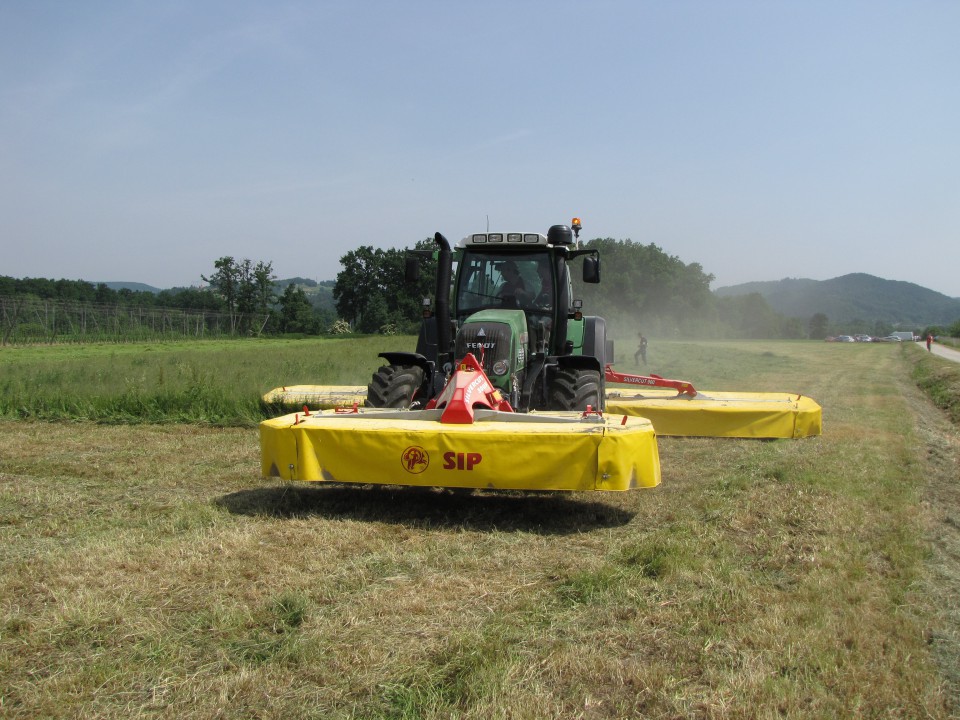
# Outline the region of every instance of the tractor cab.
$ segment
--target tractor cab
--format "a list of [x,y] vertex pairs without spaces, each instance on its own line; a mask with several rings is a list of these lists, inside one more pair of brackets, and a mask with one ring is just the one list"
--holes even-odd
[[572,354],[582,346],[583,318],[574,306],[568,259],[585,253],[593,261],[585,265],[585,282],[596,282],[596,254],[592,251],[581,251],[574,247],[574,234],[568,226],[553,226],[546,236],[539,233],[474,233],[460,240],[454,255],[457,267],[453,285],[453,302],[451,315],[456,331],[454,356],[460,358],[471,352],[478,358],[489,378],[516,403],[525,404],[520,397],[531,367],[539,374],[547,357]]
[[533,351],[551,352],[551,331],[560,326],[571,310],[572,289],[565,264],[547,244],[545,235],[528,236],[543,241],[537,245],[532,242],[520,247],[497,247],[485,242],[477,243],[478,235],[468,237],[458,249],[458,264],[454,292],[452,317],[460,328],[478,313],[484,313],[484,317],[513,317],[524,325],[522,332]]

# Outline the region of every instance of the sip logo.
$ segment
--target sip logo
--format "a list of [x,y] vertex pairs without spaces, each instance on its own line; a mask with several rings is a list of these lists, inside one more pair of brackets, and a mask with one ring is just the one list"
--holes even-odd
[[469,453],[455,452],[450,451],[443,454],[443,469],[448,470],[465,470],[472,471],[482,460],[482,454],[473,452]]
[[401,461],[403,466],[406,471],[412,474],[419,474],[426,470],[429,465],[429,455],[421,446],[410,446],[401,454]]

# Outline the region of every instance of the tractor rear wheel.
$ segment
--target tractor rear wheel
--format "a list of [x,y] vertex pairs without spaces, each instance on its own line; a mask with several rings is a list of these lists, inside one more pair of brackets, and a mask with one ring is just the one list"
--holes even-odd
[[588,405],[595,410],[603,409],[602,398],[602,390],[600,373],[594,370],[571,368],[563,368],[556,371],[550,383],[548,390],[549,409],[585,411]]
[[421,387],[425,373],[421,367],[413,365],[389,365],[382,366],[373,374],[371,382],[367,389],[367,405],[372,407],[393,408],[407,408],[422,405],[423,399],[419,398],[415,402],[414,395]]

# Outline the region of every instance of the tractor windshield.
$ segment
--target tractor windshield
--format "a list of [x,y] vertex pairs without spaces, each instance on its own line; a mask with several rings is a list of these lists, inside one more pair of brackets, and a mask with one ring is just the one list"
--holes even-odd
[[529,314],[552,315],[556,301],[553,275],[548,254],[542,252],[534,253],[509,252],[505,253],[467,251],[462,257],[458,266],[456,296],[456,312],[459,319],[483,309],[500,308],[517,308],[525,310]]

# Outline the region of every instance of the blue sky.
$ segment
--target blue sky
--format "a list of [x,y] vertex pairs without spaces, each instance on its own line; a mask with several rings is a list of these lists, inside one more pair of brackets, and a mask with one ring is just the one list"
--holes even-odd
[[140,2],[0,0],[0,276],[140,281],[160,287],[195,284],[224,255],[272,262],[277,277],[336,278],[341,255],[360,245],[403,248],[440,230],[452,240],[485,228],[543,231],[576,215],[583,219],[585,238],[610,237],[652,244],[717,276],[712,287],[789,277],[827,279],[856,271],[916,283],[958,298],[960,290],[960,2],[605,1],[370,2]]

